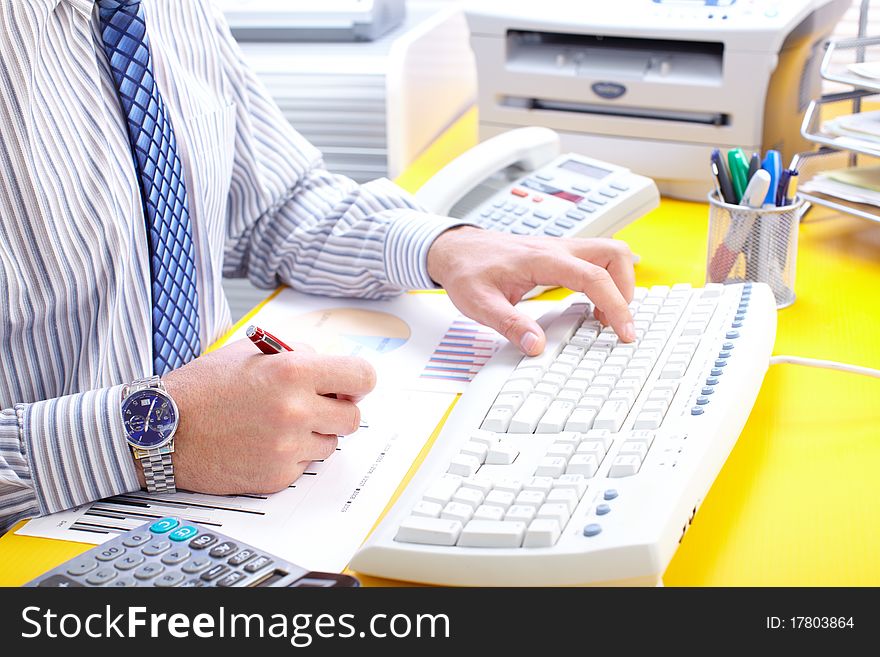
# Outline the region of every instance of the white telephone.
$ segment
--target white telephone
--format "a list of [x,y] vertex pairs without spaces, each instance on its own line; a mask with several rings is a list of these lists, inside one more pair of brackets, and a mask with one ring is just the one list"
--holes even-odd
[[429,212],[467,219],[486,228],[517,234],[562,237],[591,237],[610,236],[629,223],[658,206],[659,192],[653,180],[633,173],[625,168],[576,154],[561,154],[559,137],[554,131],[543,127],[526,127],[505,132],[476,146],[449,163],[418,190],[415,197]]

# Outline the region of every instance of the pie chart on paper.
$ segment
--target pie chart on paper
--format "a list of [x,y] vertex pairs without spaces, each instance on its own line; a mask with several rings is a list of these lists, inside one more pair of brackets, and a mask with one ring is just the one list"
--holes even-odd
[[345,307],[340,307],[310,312],[293,318],[286,333],[291,333],[297,336],[295,341],[309,343],[319,352],[343,355],[382,355],[400,348],[410,339],[411,333],[409,325],[397,316],[384,312]]

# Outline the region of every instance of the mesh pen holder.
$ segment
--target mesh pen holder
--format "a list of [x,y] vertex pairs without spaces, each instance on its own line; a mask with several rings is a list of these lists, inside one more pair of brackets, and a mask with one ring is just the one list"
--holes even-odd
[[767,283],[773,291],[778,309],[791,305],[795,299],[794,287],[796,263],[798,228],[804,201],[797,196],[790,205],[781,207],[753,208],[725,203],[719,198],[717,190],[709,194],[710,205],[707,260],[707,283],[737,283],[746,281]]

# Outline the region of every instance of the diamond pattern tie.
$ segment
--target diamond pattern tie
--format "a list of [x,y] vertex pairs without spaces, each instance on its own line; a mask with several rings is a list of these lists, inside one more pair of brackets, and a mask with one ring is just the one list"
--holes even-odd
[[154,373],[161,375],[193,359],[200,354],[198,304],[194,250],[182,166],[176,151],[176,140],[152,72],[150,49],[140,0],[98,0],[100,23],[104,47],[127,122],[128,134],[140,180],[150,250]]

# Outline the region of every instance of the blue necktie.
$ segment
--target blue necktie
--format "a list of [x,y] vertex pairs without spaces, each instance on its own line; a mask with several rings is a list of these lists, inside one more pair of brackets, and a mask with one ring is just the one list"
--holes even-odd
[[194,252],[184,179],[173,130],[153,76],[149,44],[140,0],[98,0],[101,29],[104,47],[127,122],[128,134],[140,182],[150,250],[154,373],[161,375],[190,361],[200,354],[198,304]]

